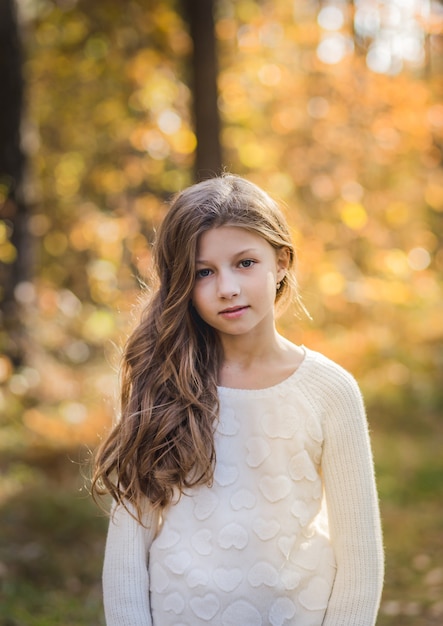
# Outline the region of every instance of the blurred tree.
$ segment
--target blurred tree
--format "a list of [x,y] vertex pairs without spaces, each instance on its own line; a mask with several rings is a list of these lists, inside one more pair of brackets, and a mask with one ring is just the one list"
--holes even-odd
[[190,26],[190,32],[193,42],[192,64],[193,68],[193,101],[195,125],[197,140],[195,163],[196,179],[210,177],[220,173],[222,166],[222,156],[220,142],[220,124],[218,104],[217,81],[218,70],[214,21],[214,0],[185,0],[184,3]]
[[23,98],[22,53],[16,7],[14,0],[0,0],[0,83],[2,87],[2,97],[0,101],[0,286],[0,312],[5,332],[4,336],[0,336],[0,342],[4,344],[5,351],[15,363],[20,363],[23,357],[21,345],[18,312],[19,305],[15,296],[16,286],[29,277],[31,261],[27,221],[28,210],[24,195],[24,173],[25,159],[21,144],[21,125]]
[[[28,311],[33,323],[24,325],[33,340],[32,368],[41,371],[41,353],[80,371],[101,358],[103,344],[119,335],[138,291],[138,275],[149,281],[152,235],[164,216],[166,198],[192,182],[194,166],[199,177],[220,171],[219,122],[224,164],[255,181],[289,206],[300,255],[301,288],[314,321],[304,330],[288,316],[288,334],[324,350],[360,375],[367,375],[374,390],[387,380],[401,394],[410,383],[424,397],[434,363],[440,363],[435,345],[441,336],[441,294],[443,195],[443,114],[441,81],[435,71],[424,72],[423,35],[417,33],[416,61],[403,63],[398,74],[392,73],[391,57],[371,47],[378,33],[370,31],[378,4],[356,18],[353,7],[363,10],[363,3],[226,0],[132,0],[123,6],[118,0],[100,2],[31,1],[21,4],[29,23],[24,75],[29,93],[27,115],[38,130],[39,148],[30,157],[40,193],[28,226],[37,241],[35,274]],[[438,45],[438,13],[430,31]],[[356,55],[357,30],[364,44]],[[417,362],[424,372],[420,383],[415,372]],[[343,356],[343,343],[354,346]],[[59,385],[61,399],[66,400],[66,390]],[[13,371],[8,361],[4,379]]]

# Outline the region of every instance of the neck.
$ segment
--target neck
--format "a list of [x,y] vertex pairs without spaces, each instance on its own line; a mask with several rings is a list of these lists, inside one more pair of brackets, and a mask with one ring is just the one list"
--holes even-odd
[[284,338],[274,331],[273,335],[265,342],[242,338],[230,338],[222,340],[224,354],[221,368],[219,372],[219,384],[226,387],[245,389],[260,389],[281,382],[296,370],[304,358],[304,350]]
[[230,366],[240,369],[248,369],[257,364],[272,360],[279,357],[284,348],[283,345],[284,340],[277,332],[274,327],[273,330],[267,337],[261,337],[251,336],[245,337],[225,336],[221,338],[223,353],[223,367]]

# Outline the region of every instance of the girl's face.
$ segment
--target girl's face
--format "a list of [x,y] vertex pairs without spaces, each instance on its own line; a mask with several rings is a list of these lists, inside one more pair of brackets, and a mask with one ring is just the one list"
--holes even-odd
[[276,250],[260,235],[237,226],[223,226],[206,231],[200,236],[197,248],[195,282],[191,298],[195,309],[203,320],[217,331],[220,336],[242,336],[250,334],[254,336],[258,331],[274,329],[274,307],[277,283],[283,279],[289,264],[289,252],[287,248]]

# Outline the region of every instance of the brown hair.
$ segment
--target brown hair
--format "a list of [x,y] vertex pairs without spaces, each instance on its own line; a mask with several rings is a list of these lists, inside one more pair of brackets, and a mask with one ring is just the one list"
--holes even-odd
[[196,273],[195,260],[199,237],[204,231],[224,225],[236,225],[261,236],[276,249],[288,248],[290,256],[289,269],[276,294],[276,303],[279,309],[293,297],[299,299],[293,274],[294,250],[287,224],[276,203],[256,185],[237,176],[226,174],[194,185],[176,195],[160,228],[154,248],[154,257],[157,286],[144,308],[140,322],[128,340],[123,357],[120,419],[98,450],[92,486],[93,495],[109,492],[118,503],[132,502],[140,519],[143,499],[147,497],[154,509],[161,510],[188,488],[201,484],[211,484],[215,459],[214,432],[218,412],[217,379],[223,356],[217,333],[198,316],[190,301]]

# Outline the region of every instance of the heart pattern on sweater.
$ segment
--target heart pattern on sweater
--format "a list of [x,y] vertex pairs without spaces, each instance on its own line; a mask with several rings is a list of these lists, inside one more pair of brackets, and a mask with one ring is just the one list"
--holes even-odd
[[305,449],[291,458],[289,465],[289,473],[290,477],[294,480],[301,480],[305,478],[310,481],[314,481],[318,477],[318,473],[309,456]]
[[240,428],[240,424],[235,414],[234,410],[227,408],[224,413],[219,422],[217,429],[220,434],[227,436],[233,436],[237,434]]
[[210,621],[214,617],[218,610],[220,605],[218,598],[213,594],[209,593],[202,597],[195,596],[190,599],[190,605],[195,615],[201,619],[206,621]]
[[279,476],[273,477],[269,476],[265,476],[259,480],[259,488],[267,500],[273,503],[281,500],[289,494],[291,489],[291,484],[289,479],[285,476]]
[[299,586],[301,578],[300,574],[292,569],[284,569],[281,573],[281,579],[283,583],[285,589],[289,590],[293,590]]
[[215,570],[213,575],[216,583],[221,590],[229,593],[236,589],[240,584],[243,578],[242,572],[239,568],[235,568],[229,569],[220,567]]
[[295,500],[292,505],[290,510],[293,516],[298,519],[301,527],[305,527],[311,520],[313,516],[317,513],[320,507],[316,502],[308,506],[307,503],[301,500]]
[[208,583],[209,577],[206,571],[196,568],[191,570],[187,576],[186,581],[190,588],[194,588],[201,585],[203,586]]
[[230,501],[232,508],[236,511],[243,509],[251,509],[255,506],[256,502],[256,497],[253,493],[246,489],[241,489],[232,496]]
[[280,525],[278,521],[274,519],[268,520],[261,518],[256,518],[252,525],[253,530],[256,534],[261,540],[266,541],[271,539],[276,536],[280,529]]
[[199,493],[194,502],[194,514],[197,519],[201,521],[207,519],[213,513],[216,508],[218,504],[218,498],[215,494],[208,490],[204,490]]
[[166,596],[164,600],[163,607],[164,611],[171,611],[178,615],[178,614],[182,613],[185,605],[183,597],[179,593],[175,592]]
[[262,561],[255,564],[249,571],[248,576],[248,580],[252,587],[257,587],[261,585],[265,585],[271,587],[276,585],[278,580],[278,575],[276,570],[271,564]]
[[288,559],[294,544],[294,537],[288,536],[282,536],[278,538],[277,544],[280,550],[285,558]]
[[248,439],[246,443],[246,447],[248,451],[246,461],[249,466],[254,468],[260,466],[266,458],[270,456],[271,450],[269,443],[262,437],[256,436]]
[[191,538],[191,543],[194,548],[198,554],[203,555],[210,555],[213,549],[212,546],[212,532],[208,529],[203,529],[195,533]]
[[238,476],[238,470],[236,466],[232,465],[228,465],[221,463],[216,465],[214,473],[214,480],[221,486],[228,486],[232,484],[237,480]]
[[317,543],[314,543],[310,541],[305,541],[307,542],[302,543],[294,558],[295,562],[300,566],[307,570],[311,570],[313,571],[317,568],[321,558],[322,546]]
[[286,623],[293,618],[296,612],[296,608],[293,602],[288,598],[278,598],[272,605],[269,614],[269,619],[272,626],[282,626]]
[[183,550],[179,552],[170,554],[165,558],[165,564],[172,573],[176,574],[183,574],[188,568],[192,561],[192,557],[188,552]]
[[310,580],[307,586],[299,595],[299,599],[302,606],[309,610],[322,610],[326,609],[330,591],[330,587],[324,579],[318,576],[316,576]]
[[222,614],[222,626],[239,626],[240,624],[243,626],[261,626],[263,623],[261,616],[257,609],[247,602],[242,600],[239,600],[230,605]]
[[249,540],[248,532],[243,527],[236,523],[231,523],[224,527],[220,532],[218,538],[218,543],[221,547],[225,549],[234,548],[241,550],[246,546]]
[[323,435],[321,425],[316,419],[308,418],[306,424],[306,429],[311,438],[317,443],[321,443],[323,440]]

